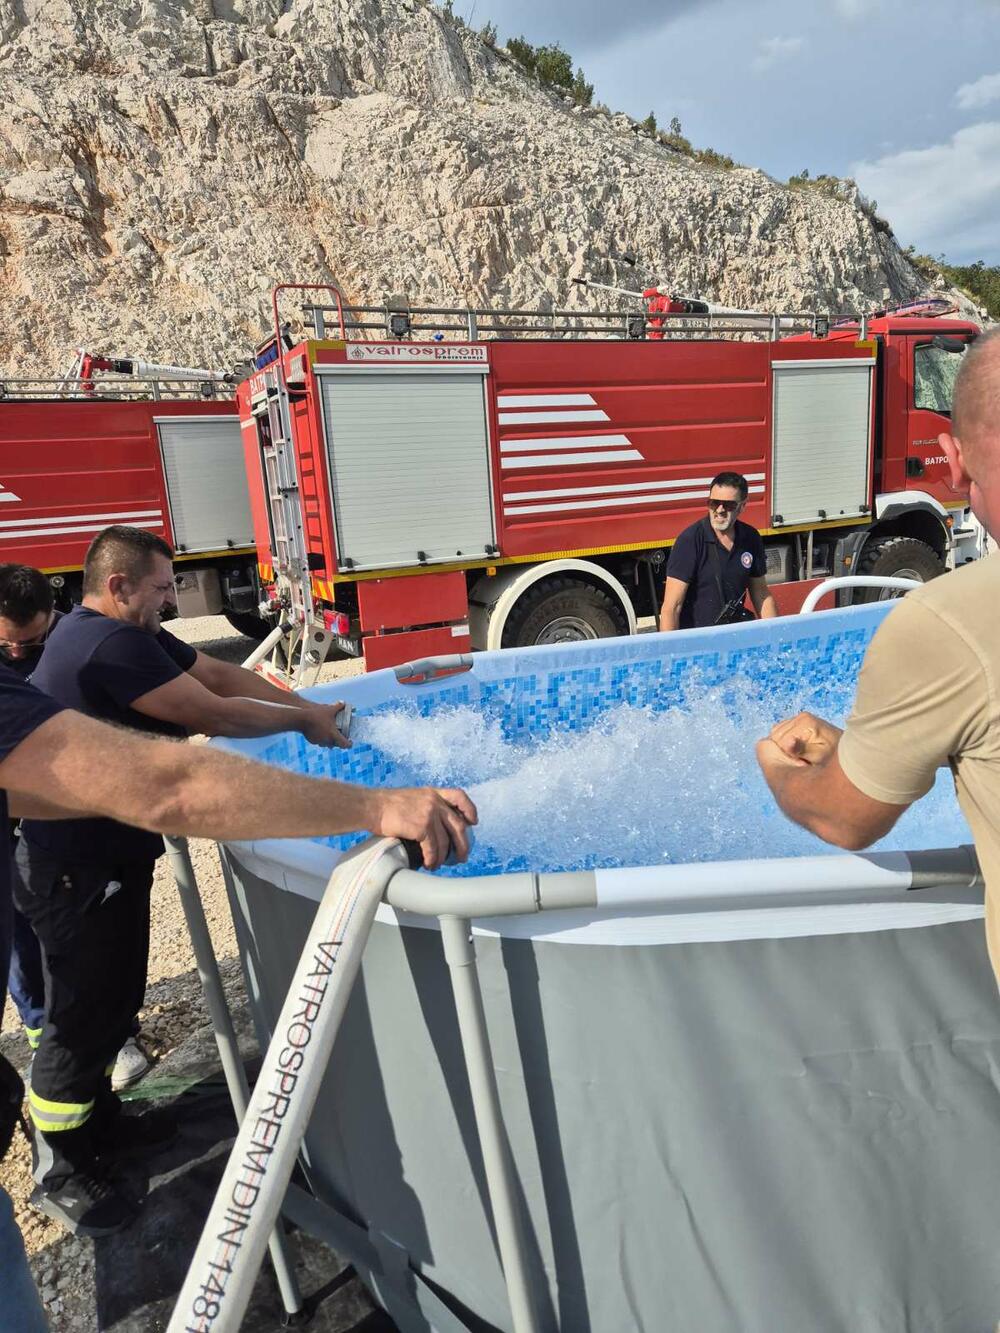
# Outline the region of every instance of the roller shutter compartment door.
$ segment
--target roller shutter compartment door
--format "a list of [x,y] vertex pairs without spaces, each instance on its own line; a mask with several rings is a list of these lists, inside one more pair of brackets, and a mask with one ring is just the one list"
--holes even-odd
[[160,421],[158,427],[176,549],[191,553],[254,546],[254,539],[241,434],[238,418],[234,417]]
[[786,367],[774,364],[772,488],[772,511],[784,525],[820,521],[822,510],[828,520],[863,515],[870,501],[871,404],[872,364],[867,362],[854,365],[833,364]]
[[397,374],[330,374],[323,376],[323,403],[339,562],[346,569],[368,569],[482,558],[494,540],[483,378],[480,374],[418,372]]

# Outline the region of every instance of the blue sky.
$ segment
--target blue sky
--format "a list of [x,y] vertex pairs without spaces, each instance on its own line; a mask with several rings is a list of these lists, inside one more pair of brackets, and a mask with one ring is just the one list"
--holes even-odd
[[455,0],[455,10],[477,27],[491,20],[502,39],[519,34],[536,44],[558,40],[595,86],[595,99],[640,118],[653,109],[662,127],[676,114],[696,147],[710,146],[782,179],[804,169],[854,177],[892,224],[900,243],[958,262],[1000,263],[1000,0],[617,0]]

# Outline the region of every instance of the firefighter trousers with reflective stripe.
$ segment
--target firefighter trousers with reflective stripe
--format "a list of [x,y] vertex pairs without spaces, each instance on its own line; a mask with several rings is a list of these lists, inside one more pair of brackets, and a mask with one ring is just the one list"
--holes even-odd
[[85,1151],[89,1121],[117,1115],[121,1105],[110,1089],[110,1073],[118,1051],[127,1039],[144,996],[149,944],[149,899],[154,862],[69,864],[35,847],[22,836],[15,859],[14,896],[18,909],[28,918],[41,944],[45,995],[44,1023],[32,1067],[29,1108],[36,1133],[36,1182],[49,1186],[79,1167],[80,1154]]

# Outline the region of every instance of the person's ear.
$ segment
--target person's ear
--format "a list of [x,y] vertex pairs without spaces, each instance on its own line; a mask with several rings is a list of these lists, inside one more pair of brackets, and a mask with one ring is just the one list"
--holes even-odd
[[948,460],[952,488],[956,491],[967,495],[973,481],[968,473],[962,445],[958,437],[942,432],[938,437],[938,442]]
[[128,583],[126,576],[123,574],[113,574],[108,578],[107,585],[108,590],[112,596],[117,601],[126,601],[128,595],[127,591]]

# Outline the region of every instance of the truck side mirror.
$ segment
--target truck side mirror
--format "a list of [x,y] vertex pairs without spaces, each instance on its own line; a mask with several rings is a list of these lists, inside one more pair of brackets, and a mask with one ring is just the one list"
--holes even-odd
[[934,347],[947,353],[955,353],[959,354],[964,353],[968,344],[965,339],[958,338],[940,334],[933,337],[932,344]]

